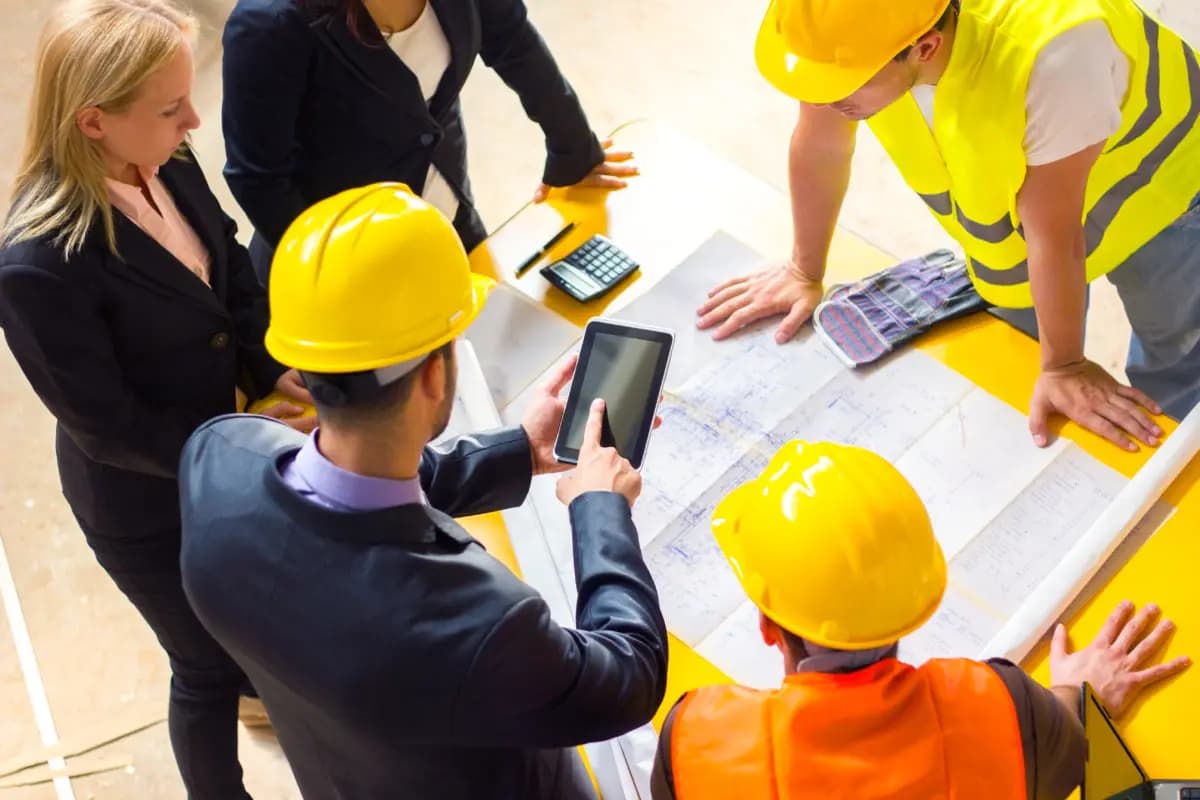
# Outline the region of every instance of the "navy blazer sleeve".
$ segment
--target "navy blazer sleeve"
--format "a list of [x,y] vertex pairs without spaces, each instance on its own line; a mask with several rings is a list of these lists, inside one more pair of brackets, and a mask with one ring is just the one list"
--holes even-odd
[[265,335],[269,322],[268,295],[255,276],[247,250],[236,240],[237,226],[233,219],[223,214],[229,268],[226,304],[234,323],[239,348],[238,356],[252,385],[246,389],[251,400],[262,398],[273,390],[278,379],[288,369],[270,356],[265,347]]
[[451,516],[464,516],[511,508],[520,505],[528,493],[532,475],[532,452],[523,428],[517,427],[493,432],[465,435],[442,445],[425,447],[418,472],[421,484],[431,506]]
[[547,155],[542,182],[552,186],[569,186],[581,180],[604,159],[604,152],[590,126],[577,96],[561,72],[551,52],[528,18],[527,10],[522,0],[477,0],[481,18],[481,57],[519,97],[528,117],[544,131]]
[[154,407],[140,400],[123,377],[123,369],[115,354],[97,294],[89,290],[85,278],[90,265],[78,262],[64,263],[47,249],[27,261],[56,263],[11,263],[0,266],[0,320],[11,351],[39,397],[79,447],[92,460],[125,469],[168,478],[176,477],[179,453],[195,425],[185,415],[168,408]]
[[266,2],[240,2],[228,20],[223,35],[223,88],[222,122],[226,151],[225,176],[230,189],[257,231],[274,247],[290,224],[306,207],[293,179],[298,144],[294,133],[306,85],[313,38],[297,12],[289,7],[271,8]]
[[467,744],[542,747],[560,747],[613,738],[651,720],[665,693],[667,666],[667,633],[653,580],[645,564],[629,506],[624,497],[607,491],[582,494],[570,506],[577,588],[576,630],[555,624],[544,601],[535,595],[518,600],[494,626],[466,675],[455,717],[457,735]]

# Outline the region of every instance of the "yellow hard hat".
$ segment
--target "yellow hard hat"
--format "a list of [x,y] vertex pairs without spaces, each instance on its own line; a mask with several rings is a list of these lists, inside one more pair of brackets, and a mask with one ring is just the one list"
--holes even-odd
[[820,646],[843,650],[862,650],[887,645],[916,630],[935,613],[947,585],[946,563],[923,504],[907,480],[882,457],[861,448],[835,444],[792,441],[779,450],[759,477],[733,490],[716,508],[712,522],[714,536],[746,593],[765,615],[788,631]]
[[893,58],[933,28],[951,0],[771,0],[757,38],[756,59],[760,72],[779,90],[803,102],[821,104],[842,100],[861,88]]
[[450,221],[401,183],[378,183],[345,191],[314,204],[289,226],[276,250],[269,279],[270,321],[265,340],[267,350],[279,363],[308,372],[334,374],[372,370],[408,361],[429,353],[463,333],[482,308],[494,280],[470,271],[467,255]]

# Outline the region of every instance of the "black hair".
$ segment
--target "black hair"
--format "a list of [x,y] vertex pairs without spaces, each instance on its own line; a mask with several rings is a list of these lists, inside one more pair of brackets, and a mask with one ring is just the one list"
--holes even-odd
[[[946,8],[933,27],[922,36],[934,31],[943,31],[949,23],[951,19],[958,14],[960,5],[960,0],[951,0]],[[907,47],[894,57],[895,61],[900,62],[904,61],[912,51],[913,46]]]
[[441,357],[445,362],[448,386],[452,379],[453,341],[433,350],[419,365],[395,380],[381,386],[374,371],[335,374],[302,372],[302,376],[311,392],[321,421],[336,427],[350,428],[376,423],[392,415],[407,403],[424,365],[430,358]]

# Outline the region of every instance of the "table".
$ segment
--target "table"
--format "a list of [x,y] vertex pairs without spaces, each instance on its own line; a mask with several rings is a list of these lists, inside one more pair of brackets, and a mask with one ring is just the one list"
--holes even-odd
[[[471,253],[472,269],[506,282],[577,325],[637,297],[719,228],[764,253],[784,253],[792,240],[788,198],[679,133],[653,123],[637,121],[614,133],[617,146],[633,150],[642,174],[616,193],[574,188],[553,191],[548,203],[577,227],[550,251],[549,258],[561,257],[597,232],[637,252],[643,269],[619,291],[582,306],[553,288],[533,268],[518,278],[494,256],[498,242],[527,233],[531,252],[542,243],[532,233],[533,213],[528,205],[500,226],[489,239]],[[1200,564],[1200,491],[1191,491],[1200,477],[1199,459],[1188,466],[1164,496],[1177,511],[1067,623],[1076,646],[1088,643],[1120,599],[1158,603],[1179,628],[1162,658],[1188,653],[1200,658],[1200,604],[1195,601],[1193,565]],[[1024,413],[1028,410],[1028,400],[1038,371],[1037,344],[1024,335],[984,313],[943,326],[915,345]],[[1183,777],[1200,772],[1193,736],[1174,733],[1200,709],[1200,670],[1194,668],[1143,696],[1120,722],[1125,735],[1151,777]],[[655,726],[680,694],[697,686],[730,681],[725,675],[672,636],[666,699]],[[841,230],[835,236],[830,256],[830,280],[858,278],[895,262],[894,258]],[[1130,454],[1068,422],[1058,430],[1109,466],[1130,477],[1150,455],[1148,450]],[[502,522],[496,514],[466,519],[465,524],[497,557],[521,574]],[[1043,643],[1024,664],[1040,682],[1048,683],[1047,646]],[[784,142],[763,144],[783,148]]]

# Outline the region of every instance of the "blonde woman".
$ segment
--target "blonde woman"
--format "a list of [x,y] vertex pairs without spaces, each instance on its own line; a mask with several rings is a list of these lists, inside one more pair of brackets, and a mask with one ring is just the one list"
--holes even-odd
[[[178,765],[191,800],[246,798],[235,744],[239,692],[249,687],[241,671],[201,626],[186,602],[180,579],[177,464],[185,439],[201,422],[235,410],[235,386],[256,399],[277,388],[298,400],[308,399],[297,377],[272,360],[262,347],[268,308],[230,219],[223,213],[187,147],[187,135],[200,124],[189,97],[193,74],[190,18],[160,0],[73,0],[56,7],[40,41],[26,146],[0,242],[0,319],[9,347],[36,392],[57,420],[57,458],[64,494],[100,564],[148,622],[171,659],[169,730]],[[270,409],[278,417],[300,411],[284,402]]]

